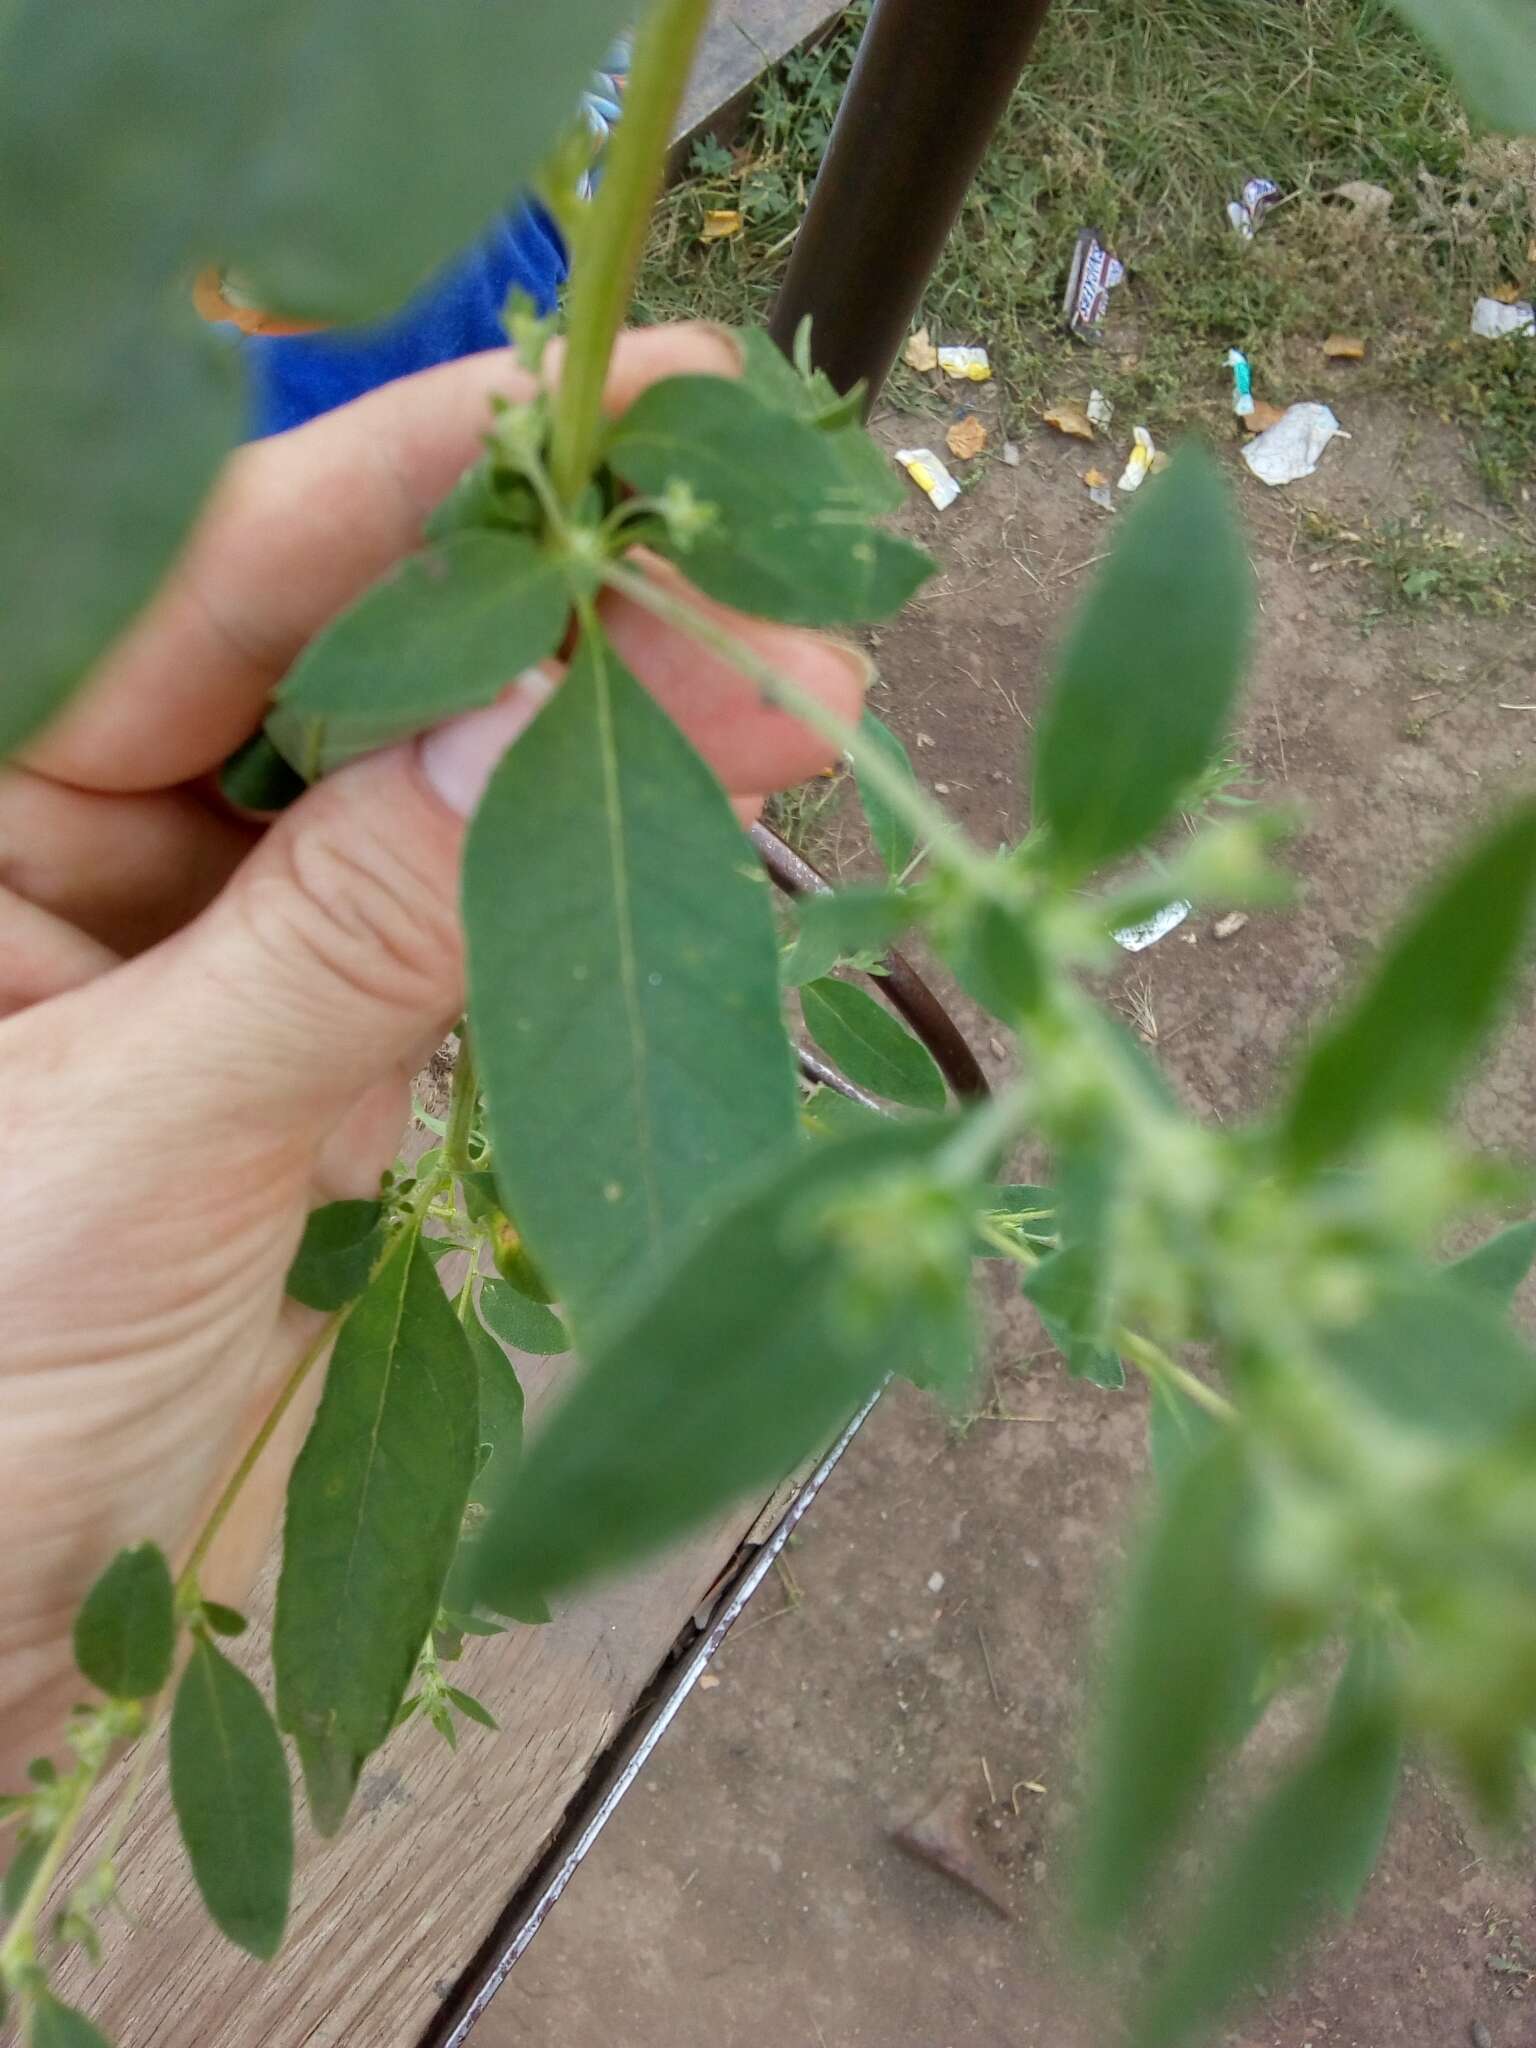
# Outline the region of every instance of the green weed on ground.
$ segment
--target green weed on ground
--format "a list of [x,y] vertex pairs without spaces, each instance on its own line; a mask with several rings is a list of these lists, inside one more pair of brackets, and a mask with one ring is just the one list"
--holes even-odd
[[[936,339],[986,342],[1013,407],[1025,411],[1096,383],[1128,414],[1163,432],[1187,420],[1229,418],[1231,389],[1221,359],[1231,345],[1249,352],[1260,392],[1277,402],[1327,396],[1342,376],[1352,392],[1389,388],[1468,427],[1490,492],[1511,502],[1536,469],[1536,348],[1466,341],[1473,297],[1502,283],[1530,289],[1536,213],[1536,145],[1475,136],[1436,63],[1382,0],[1059,0],[929,289],[923,311]],[[645,315],[761,319],[768,310],[844,84],[867,5],[857,5],[834,34],[769,77],[732,145],[706,140],[660,210],[640,292]],[[1059,306],[1073,237],[1084,224],[1098,225],[1131,268],[1115,299],[1107,346],[1091,355],[1061,334]],[[1233,233],[1224,208],[1250,175],[1273,177],[1287,195],[1250,244]],[[1370,222],[1327,194],[1358,179],[1385,186],[1394,197],[1390,216]],[[1336,330],[1368,339],[1368,362],[1341,372],[1322,363],[1320,341]],[[728,207],[745,215],[740,237],[706,244],[699,239],[706,212]],[[931,389],[899,370],[891,394],[902,405],[933,404]]]

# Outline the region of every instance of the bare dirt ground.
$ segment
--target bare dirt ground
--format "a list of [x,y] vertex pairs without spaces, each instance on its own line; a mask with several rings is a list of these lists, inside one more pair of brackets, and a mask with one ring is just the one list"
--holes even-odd
[[[1126,1544],[1145,1467],[1143,1401],[1065,1382],[1026,1305],[989,1274],[993,1341],[974,1420],[957,1426],[905,1388],[884,1399],[768,1586],[482,2025],[483,2048],[769,2048],[958,2048],[961,2043],[1097,2044],[1115,2036],[1104,1990],[1071,1974],[1058,1924],[1075,1770],[1104,1581]],[[1351,530],[1432,494],[1435,519],[1480,540],[1500,537],[1454,432],[1327,391],[1355,438],[1333,445],[1317,478],[1270,494],[1234,464],[1262,595],[1261,648],[1238,748],[1248,794],[1305,800],[1311,822],[1293,852],[1305,899],[1222,940],[1198,918],[1123,966],[1111,992],[1203,1115],[1234,1119],[1259,1109],[1289,1048],[1367,955],[1407,890],[1536,760],[1532,611],[1520,600],[1506,617],[1387,609],[1380,579],[1307,545],[1297,526],[1309,506]],[[992,466],[942,520],[915,498],[906,523],[936,546],[947,573],[882,640],[879,706],[905,738],[921,776],[985,839],[1018,830],[1014,766],[1027,743],[1046,651],[1111,528],[1080,480],[1099,452],[1040,432],[1023,434],[1020,467]],[[1414,1762],[1382,1865],[1355,1920],[1245,2013],[1226,2037],[1232,2048],[1510,2048],[1536,2042],[1536,1892],[1528,1850],[1481,1839],[1425,1760]],[[893,1846],[888,1830],[946,1791],[959,1791],[1012,1902],[1011,1922]],[[1467,1101],[1468,1128],[1489,1146],[1536,1150],[1536,1033],[1527,1008]],[[860,865],[857,828],[839,808],[820,851],[834,865]],[[889,445],[943,426],[883,421]]]

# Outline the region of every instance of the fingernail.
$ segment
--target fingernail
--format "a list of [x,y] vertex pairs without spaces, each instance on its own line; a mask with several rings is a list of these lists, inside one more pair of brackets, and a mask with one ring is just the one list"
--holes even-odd
[[695,323],[698,328],[720,342],[730,353],[734,359],[733,366],[728,374],[739,375],[744,371],[746,359],[744,345],[739,331],[715,320],[700,320]]
[[495,768],[505,751],[523,732],[552,693],[555,684],[542,669],[532,669],[523,673],[492,705],[451,720],[423,736],[418,743],[418,761],[423,778],[449,807],[464,817],[472,814]]
[[835,640],[831,643],[837,652],[846,662],[856,681],[861,694],[866,694],[877,676],[877,667],[875,661],[864,649],[850,642]]

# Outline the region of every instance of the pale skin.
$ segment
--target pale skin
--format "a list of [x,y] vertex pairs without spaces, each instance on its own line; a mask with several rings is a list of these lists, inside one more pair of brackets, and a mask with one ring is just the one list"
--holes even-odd
[[[150,1537],[179,1565],[234,1464],[324,1318],[284,1298],[283,1281],[309,1209],[373,1190],[401,1139],[412,1076],[461,1011],[464,976],[455,895],[464,810],[501,751],[537,708],[538,686],[516,686],[480,721],[349,766],[268,827],[232,816],[205,779],[259,724],[270,692],[314,632],[420,539],[423,517],[477,452],[491,392],[526,396],[529,379],[499,352],[427,372],[233,458],[168,580],[61,719],[0,774],[0,1075],[14,1135],[4,1154],[0,1297],[6,1305],[0,1474],[7,1540],[0,1552],[0,1791],[18,1784],[29,1756],[57,1751],[65,1713],[86,1691],[71,1665],[70,1623],[85,1589],[120,1546]],[[605,624],[625,659],[704,754],[747,818],[766,791],[804,779],[829,761],[828,743],[762,702],[750,682],[625,601],[604,601]],[[271,1541],[289,1468],[319,1388],[317,1374],[246,1486],[201,1576],[209,1596],[240,1603]],[[856,717],[867,671],[861,655],[822,637],[722,614],[733,631],[847,721]],[[607,403],[617,411],[661,375],[737,370],[735,345],[714,329],[685,327],[626,335],[615,356]]]

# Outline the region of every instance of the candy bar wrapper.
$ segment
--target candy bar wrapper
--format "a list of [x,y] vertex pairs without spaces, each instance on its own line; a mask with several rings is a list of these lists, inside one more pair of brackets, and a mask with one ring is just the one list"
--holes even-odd
[[1079,233],[1075,247],[1064,302],[1064,312],[1069,333],[1084,341],[1096,342],[1107,311],[1110,291],[1124,280],[1125,267],[1104,245],[1096,229],[1086,228]]

